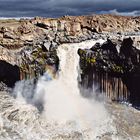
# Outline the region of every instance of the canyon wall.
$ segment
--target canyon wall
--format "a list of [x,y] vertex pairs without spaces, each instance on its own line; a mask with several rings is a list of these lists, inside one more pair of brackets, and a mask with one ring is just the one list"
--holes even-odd
[[78,53],[80,57],[81,79],[82,80],[78,83],[83,87],[88,89],[92,89],[94,84],[97,93],[102,93],[107,97],[114,101],[128,101],[134,105],[140,105],[139,100],[140,102],[140,96],[139,92],[140,90],[139,86],[140,76],[140,50],[133,46],[133,40],[130,38],[125,38],[121,43],[119,50],[116,49],[117,44],[116,42],[112,42],[109,38],[104,44],[96,43],[92,48],[88,49],[80,49],[79,48]]
[[[12,19],[4,20],[0,20],[0,60],[5,62],[9,64],[14,67],[14,66],[18,67],[19,71],[20,79],[29,79],[36,78],[43,74],[46,70],[50,69],[54,75],[57,71],[59,66],[59,59],[56,52],[58,45],[65,43],[72,43],[79,42],[90,39],[106,39],[107,37],[114,38],[117,40],[122,40],[123,36],[128,36],[130,35],[135,37],[135,44],[139,45],[140,17],[127,17],[111,15],[93,15],[89,16],[76,16],[78,17],[70,16],[66,16],[55,19],[49,18],[45,18],[37,17],[33,19],[24,19],[16,20]],[[10,76],[6,77],[1,78],[3,82],[9,80]],[[4,76],[6,71],[2,71]],[[14,81],[18,79],[13,78]]]

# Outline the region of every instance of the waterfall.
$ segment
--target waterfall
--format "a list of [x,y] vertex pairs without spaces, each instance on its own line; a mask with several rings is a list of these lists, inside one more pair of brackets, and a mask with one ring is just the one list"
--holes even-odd
[[[73,44],[72,45],[66,44],[67,45],[63,45],[59,46],[58,50],[58,54],[60,59],[60,69],[59,78],[55,80],[49,81],[51,82],[45,83],[41,82],[41,85],[44,85],[45,95],[45,101],[46,99],[45,106],[45,111],[47,119],[50,121],[54,120],[58,122],[64,122],[77,119],[78,121],[82,121],[78,123],[81,124],[81,123],[85,124],[89,124],[90,125],[85,127],[90,127],[95,122],[99,121],[98,123],[102,121],[103,119],[107,114],[105,109],[102,103],[98,103],[93,99],[89,99],[91,100],[82,97],[79,90],[78,85],[77,79],[78,75],[78,63],[79,61],[77,53],[77,49],[80,47],[84,47],[83,45]],[[97,110],[98,107],[99,113]],[[39,86],[40,88],[40,84],[39,82]]]
[[43,77],[40,78],[37,84],[36,90],[32,99],[31,103],[35,104],[42,103],[43,107],[43,112],[42,110],[41,115],[36,108],[32,104],[28,104],[30,101],[29,99],[27,104],[24,98],[29,98],[25,94],[29,95],[32,90],[25,90],[24,97],[22,97],[23,90],[28,84],[25,86],[18,86],[22,83],[18,83],[14,91],[14,95],[18,94],[18,99],[14,99],[10,96],[5,93],[2,94],[0,100],[2,108],[0,110],[1,115],[0,118],[0,139],[15,139],[40,140],[55,140],[63,139],[72,140],[92,140],[97,139],[103,135],[108,133],[112,135],[110,137],[115,139],[114,136],[116,134],[116,130],[113,125],[111,117],[104,106],[104,103],[97,101],[93,98],[92,99],[84,98],[81,96],[77,81],[78,73],[78,67],[79,59],[77,53],[78,48],[83,48],[92,47],[96,41],[86,41],[86,42],[71,44],[63,44],[58,47],[58,53],[60,60],[60,70],[58,75],[56,79],[51,80],[52,75],[51,72],[46,72]]

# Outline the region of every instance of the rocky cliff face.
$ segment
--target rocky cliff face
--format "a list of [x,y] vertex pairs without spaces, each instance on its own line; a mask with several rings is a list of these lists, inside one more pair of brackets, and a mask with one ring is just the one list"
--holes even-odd
[[[28,79],[38,77],[44,73],[48,68],[53,67],[53,74],[58,70],[59,60],[57,55],[56,50],[59,44],[66,43],[80,42],[88,39],[92,39],[105,38],[110,35],[111,37],[114,34],[120,37],[125,33],[132,34],[139,34],[140,26],[140,18],[127,17],[108,15],[95,15],[91,16],[80,16],[78,17],[66,16],[56,19],[48,19],[36,17],[36,18],[29,20],[25,19],[17,20],[1,20],[0,23],[0,60],[4,61],[12,65],[12,66],[16,65],[19,69],[20,73],[20,79]],[[136,39],[136,44],[139,44],[140,41],[138,37]],[[113,33],[111,36],[109,33]]]
[[80,42],[78,41],[89,39],[93,37],[93,33],[112,33],[121,34],[139,32],[140,30],[140,18],[138,17],[128,17],[109,15],[94,15],[92,16],[81,16],[77,17],[69,16],[65,16],[61,18],[57,19],[52,19],[34,18],[36,19],[32,20],[32,23],[40,27],[47,29],[51,29],[51,33],[52,32],[55,34],[51,34],[49,31],[48,36],[49,36],[57,42],[63,42],[61,43],[72,42]]
[[117,43],[111,41],[111,40],[107,39],[107,41],[101,45],[100,43],[96,43],[91,49],[83,49],[85,50],[79,49],[78,52],[80,58],[81,78],[80,86],[87,88],[92,88],[93,84],[97,86],[97,92],[104,93],[105,93],[105,95],[113,100],[125,101],[129,101],[134,105],[139,105],[140,97],[139,90],[140,90],[139,86],[140,76],[140,50],[136,49],[133,45],[133,41],[131,38],[127,38],[122,41],[118,52],[116,47]]
[[64,31],[68,32],[69,35],[72,35],[77,32],[82,32],[82,29],[86,29],[93,32],[97,31],[98,32],[132,32],[136,32],[140,31],[139,24],[140,26],[140,18],[138,17],[126,17],[122,16],[106,15],[95,15],[91,16],[78,16],[80,17],[65,16],[61,18],[57,19],[49,19],[37,18],[33,20],[31,20],[35,23],[41,23],[47,26],[46,27],[46,28],[49,27],[56,31]]
[[[41,29],[30,23],[30,21],[26,20],[21,21],[5,20],[7,21],[2,20],[1,22],[0,29],[0,60],[4,62],[5,62],[5,66],[4,69],[1,65],[0,69],[1,73],[0,78],[1,76],[1,81],[5,82],[6,81],[10,81],[12,78],[14,82],[20,79],[29,79],[36,78],[43,74],[46,70],[50,68],[50,66],[53,67],[53,71],[54,73],[57,71],[59,63],[59,58],[57,57],[56,48],[57,48],[56,43],[50,41],[50,40],[46,39],[46,35],[44,29]],[[5,76],[7,75],[7,71],[9,68],[6,63],[12,66],[10,67],[17,67],[18,69],[18,73],[16,74],[20,77],[18,79],[14,77],[13,78],[9,75],[10,76]],[[13,74],[15,73],[11,73],[11,75]],[[13,84],[9,85],[12,86]]]

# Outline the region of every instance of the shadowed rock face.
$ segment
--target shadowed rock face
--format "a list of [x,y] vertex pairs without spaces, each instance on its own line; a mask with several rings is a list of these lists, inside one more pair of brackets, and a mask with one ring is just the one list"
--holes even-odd
[[13,87],[16,81],[20,80],[20,71],[19,67],[15,65],[15,66],[12,65],[4,61],[0,60],[0,81],[1,81],[7,85],[7,86],[12,87]]
[[98,88],[96,89],[107,96],[113,100],[129,101],[134,105],[139,105],[140,103],[140,97],[139,90],[140,92],[140,87],[138,83],[140,83],[140,51],[133,46],[133,41],[131,38],[127,38],[122,41],[119,54],[116,48],[117,44],[108,39],[106,42],[101,45],[98,43],[94,45],[91,49],[83,49],[85,50],[80,49],[79,48],[78,53],[80,57],[80,67],[82,71],[81,78],[82,79],[80,83],[81,86],[87,88],[92,88],[93,84],[94,83]]

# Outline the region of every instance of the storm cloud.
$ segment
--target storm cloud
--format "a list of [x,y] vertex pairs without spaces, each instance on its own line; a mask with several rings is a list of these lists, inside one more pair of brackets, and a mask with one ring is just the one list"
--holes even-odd
[[123,0],[0,0],[0,17],[32,17],[36,16],[51,17],[57,17],[65,15],[84,15],[98,13],[109,13],[125,15],[132,15],[136,16],[140,15],[140,0],[127,0],[129,1]]

